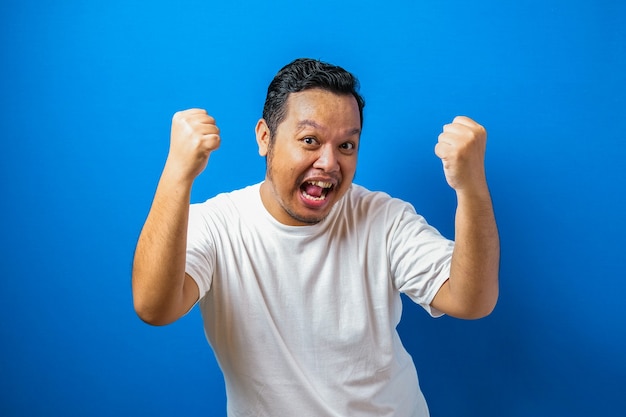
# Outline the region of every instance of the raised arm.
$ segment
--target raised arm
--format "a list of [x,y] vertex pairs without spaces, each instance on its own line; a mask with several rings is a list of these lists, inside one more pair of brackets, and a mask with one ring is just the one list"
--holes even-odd
[[191,109],[177,113],[173,116],[169,153],[154,198],[151,208],[137,243],[134,259],[132,275],[132,290],[135,310],[140,318],[146,322],[155,325],[169,324],[184,315],[198,299],[199,291],[195,281],[185,273],[186,244],[190,198],[193,181],[205,169],[211,152],[219,147],[220,141],[219,131],[214,119],[201,109]]
[[453,254],[449,280],[441,288],[430,305],[451,316],[469,319],[480,318],[490,314],[497,302],[499,289],[498,278],[500,249],[498,232],[485,173],[484,160],[486,145],[486,130],[474,121],[466,117],[458,116],[452,123],[445,126],[434,151],[442,161],[447,182],[457,193],[457,207],[455,223],[455,248]]

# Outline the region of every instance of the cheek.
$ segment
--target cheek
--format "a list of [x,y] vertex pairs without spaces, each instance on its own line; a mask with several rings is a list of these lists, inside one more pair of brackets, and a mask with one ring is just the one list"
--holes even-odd
[[308,157],[297,152],[293,152],[291,153],[285,153],[282,162],[278,164],[278,168],[284,176],[283,179],[288,181],[291,183],[299,183],[304,177],[307,171],[310,170],[314,163],[314,158]]
[[351,158],[346,160],[345,160],[343,164],[341,165],[343,174],[346,179],[354,177],[356,170],[357,163],[357,159],[355,158]]
[[292,163],[285,163],[283,158],[278,157],[273,159],[272,163],[270,167],[272,179],[276,188],[284,191],[281,192],[290,192],[299,186],[302,175],[298,170],[298,168]]

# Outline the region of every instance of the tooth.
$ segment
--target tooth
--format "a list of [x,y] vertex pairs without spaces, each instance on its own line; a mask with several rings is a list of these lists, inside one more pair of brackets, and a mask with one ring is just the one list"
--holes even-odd
[[331,188],[332,184],[333,183],[328,182],[318,181],[313,181],[309,183],[311,184],[322,188]]

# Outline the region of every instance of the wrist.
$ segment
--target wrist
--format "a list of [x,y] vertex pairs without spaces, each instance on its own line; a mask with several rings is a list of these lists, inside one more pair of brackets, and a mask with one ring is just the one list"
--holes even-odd
[[486,182],[482,184],[478,185],[469,187],[465,187],[455,190],[457,196],[457,200],[459,204],[467,202],[471,202],[474,204],[487,204],[491,207],[491,197],[489,189]]
[[166,162],[161,175],[160,184],[162,183],[180,189],[191,189],[196,176],[195,174],[190,172],[179,165],[169,160]]

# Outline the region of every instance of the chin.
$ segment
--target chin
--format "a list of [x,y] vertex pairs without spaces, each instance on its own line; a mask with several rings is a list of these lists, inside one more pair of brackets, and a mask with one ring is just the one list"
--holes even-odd
[[308,213],[310,214],[299,213],[285,208],[286,213],[291,217],[294,221],[303,225],[314,225],[321,222],[328,216],[329,212],[319,213]]
[[322,216],[318,215],[312,216],[304,216],[298,215],[294,213],[289,213],[292,218],[296,221],[303,224],[308,225],[314,225],[319,223],[324,220],[327,216],[327,213]]

